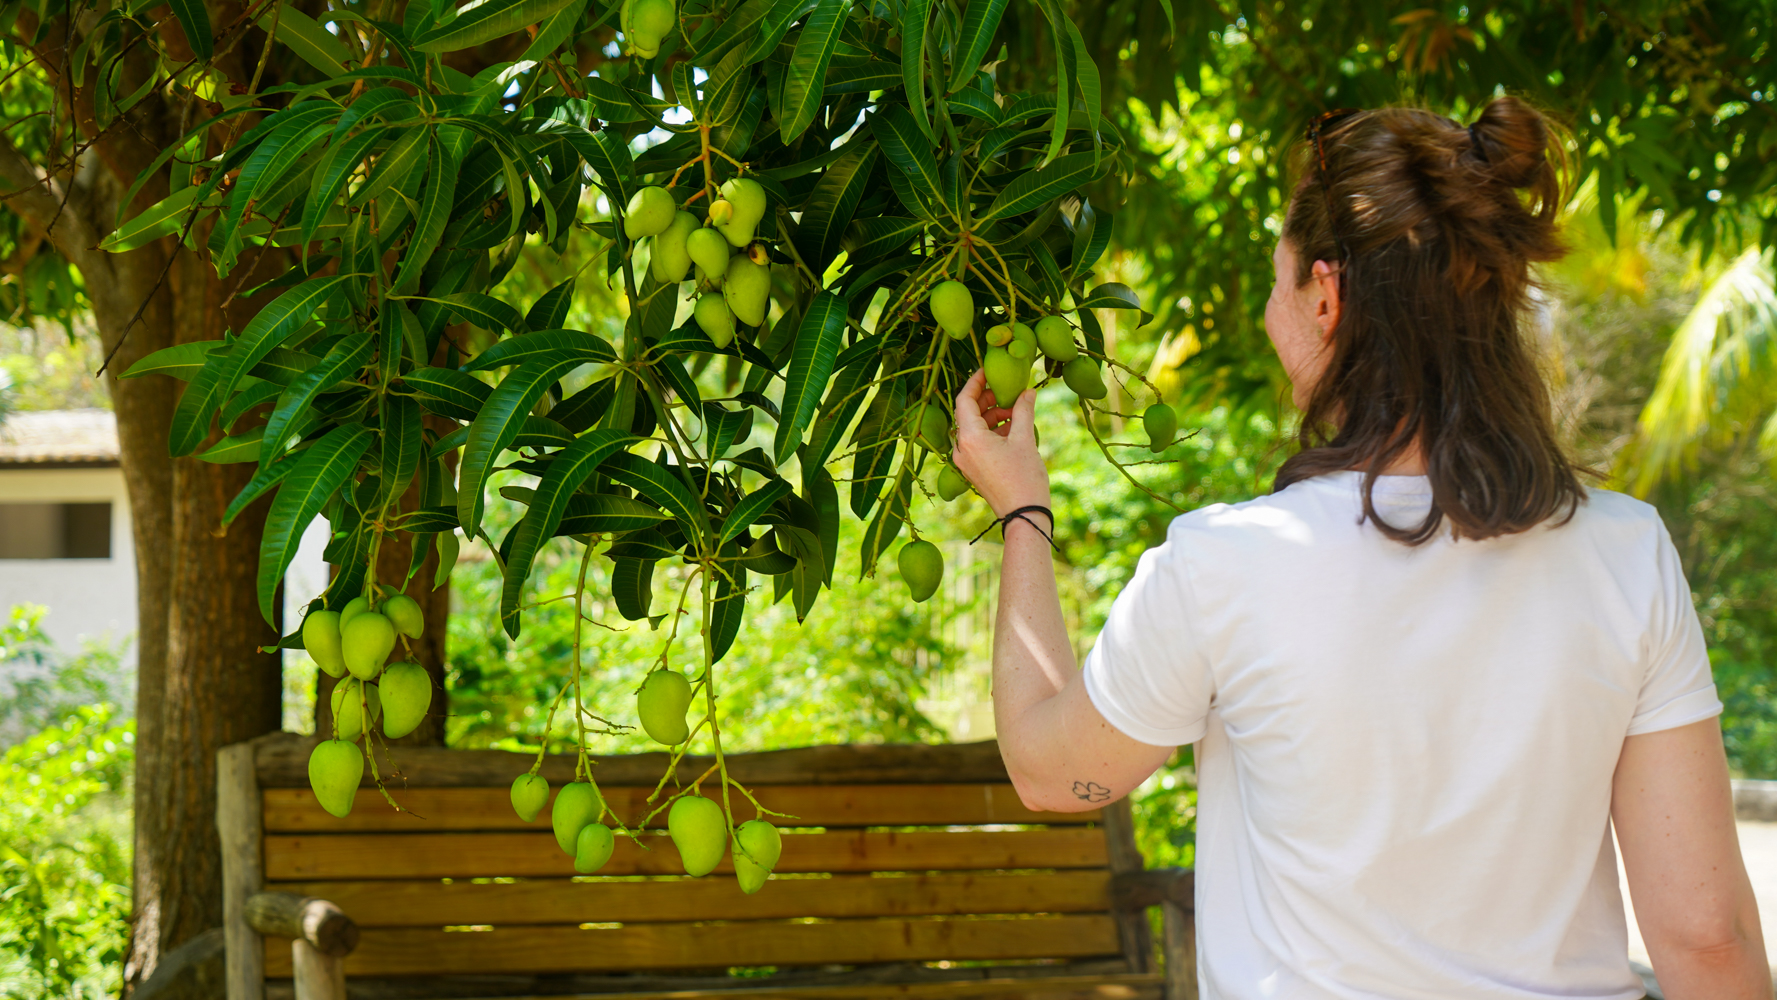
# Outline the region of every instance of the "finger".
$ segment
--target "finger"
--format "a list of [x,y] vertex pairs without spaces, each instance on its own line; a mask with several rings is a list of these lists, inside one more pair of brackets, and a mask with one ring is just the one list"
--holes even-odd
[[1013,418],[1013,410],[997,407],[987,409],[983,414],[983,418],[989,426],[996,426]]
[[1020,394],[1013,407],[1011,426],[1016,429],[1020,441],[1029,440],[1034,448],[1034,411],[1035,393],[1034,389],[1027,389]]
[[955,416],[959,438],[964,433],[988,429],[983,416],[984,405],[981,398],[985,381],[984,372],[978,369],[966,383],[956,399]]

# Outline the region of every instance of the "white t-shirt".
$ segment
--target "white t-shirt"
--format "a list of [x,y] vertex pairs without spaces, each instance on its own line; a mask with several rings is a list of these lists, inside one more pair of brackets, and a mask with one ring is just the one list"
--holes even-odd
[[[1626,929],[1608,821],[1612,778],[1624,737],[1698,722],[1722,711],[1680,561],[1654,508],[1621,494],[1595,489],[1570,522],[1478,542],[1442,537],[1412,548],[1361,522],[1360,473],[1322,475],[1246,504],[1209,506],[1173,520],[1165,544],[1147,553],[1113,608],[1083,671],[1089,697],[1112,726],[1157,747],[1198,743],[1197,904],[1200,979],[1205,1000],[1365,998],[1640,998],[1644,993],[1626,958]],[[1382,477],[1373,493],[1378,513],[1396,527],[1417,525],[1431,500],[1425,477]]]

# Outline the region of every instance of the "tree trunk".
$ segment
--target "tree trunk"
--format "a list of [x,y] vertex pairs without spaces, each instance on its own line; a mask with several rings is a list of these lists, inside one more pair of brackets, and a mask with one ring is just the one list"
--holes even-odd
[[[126,992],[146,980],[165,953],[221,922],[218,837],[214,820],[215,753],[218,747],[279,728],[280,656],[256,651],[277,642],[277,633],[259,614],[253,592],[260,533],[269,501],[261,500],[222,532],[219,518],[252,470],[169,457],[168,432],[181,385],[168,378],[119,379],[140,358],[177,342],[220,337],[225,327],[240,331],[262,301],[225,299],[286,267],[280,255],[244,263],[227,281],[170,237],[128,253],[110,254],[97,249],[135,176],[186,126],[186,109],[153,95],[130,114],[129,126],[101,133],[93,122],[91,95],[51,73],[60,94],[72,96],[65,113],[92,142],[72,170],[53,167],[51,175],[0,135],[0,203],[20,216],[81,271],[101,339],[111,359],[105,373],[117,418],[122,468],[130,501],[138,578],[136,816],[131,943],[124,970]],[[58,18],[42,34],[34,52],[44,66],[64,66],[66,21]],[[125,214],[132,214],[166,196],[164,174],[148,182]],[[153,60],[130,59],[123,69],[127,81],[156,71]],[[36,29],[29,11],[19,17],[27,36]]]

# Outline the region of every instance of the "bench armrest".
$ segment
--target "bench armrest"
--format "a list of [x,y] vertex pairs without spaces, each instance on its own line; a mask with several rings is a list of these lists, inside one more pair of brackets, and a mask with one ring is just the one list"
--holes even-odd
[[305,940],[322,954],[334,957],[343,957],[355,949],[361,935],[355,922],[331,901],[283,892],[258,892],[249,897],[246,907],[246,918],[253,929],[261,934]]
[[1194,913],[1194,870],[1174,867],[1119,873],[1113,877],[1111,888],[1112,905],[1115,910],[1138,910],[1165,903],[1173,905],[1188,914]]

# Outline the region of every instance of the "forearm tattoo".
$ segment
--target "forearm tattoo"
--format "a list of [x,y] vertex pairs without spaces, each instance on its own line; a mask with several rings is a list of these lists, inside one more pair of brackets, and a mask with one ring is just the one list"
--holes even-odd
[[1111,795],[1111,789],[1090,781],[1075,781],[1072,786],[1073,793],[1079,800],[1096,803],[1108,800]]

